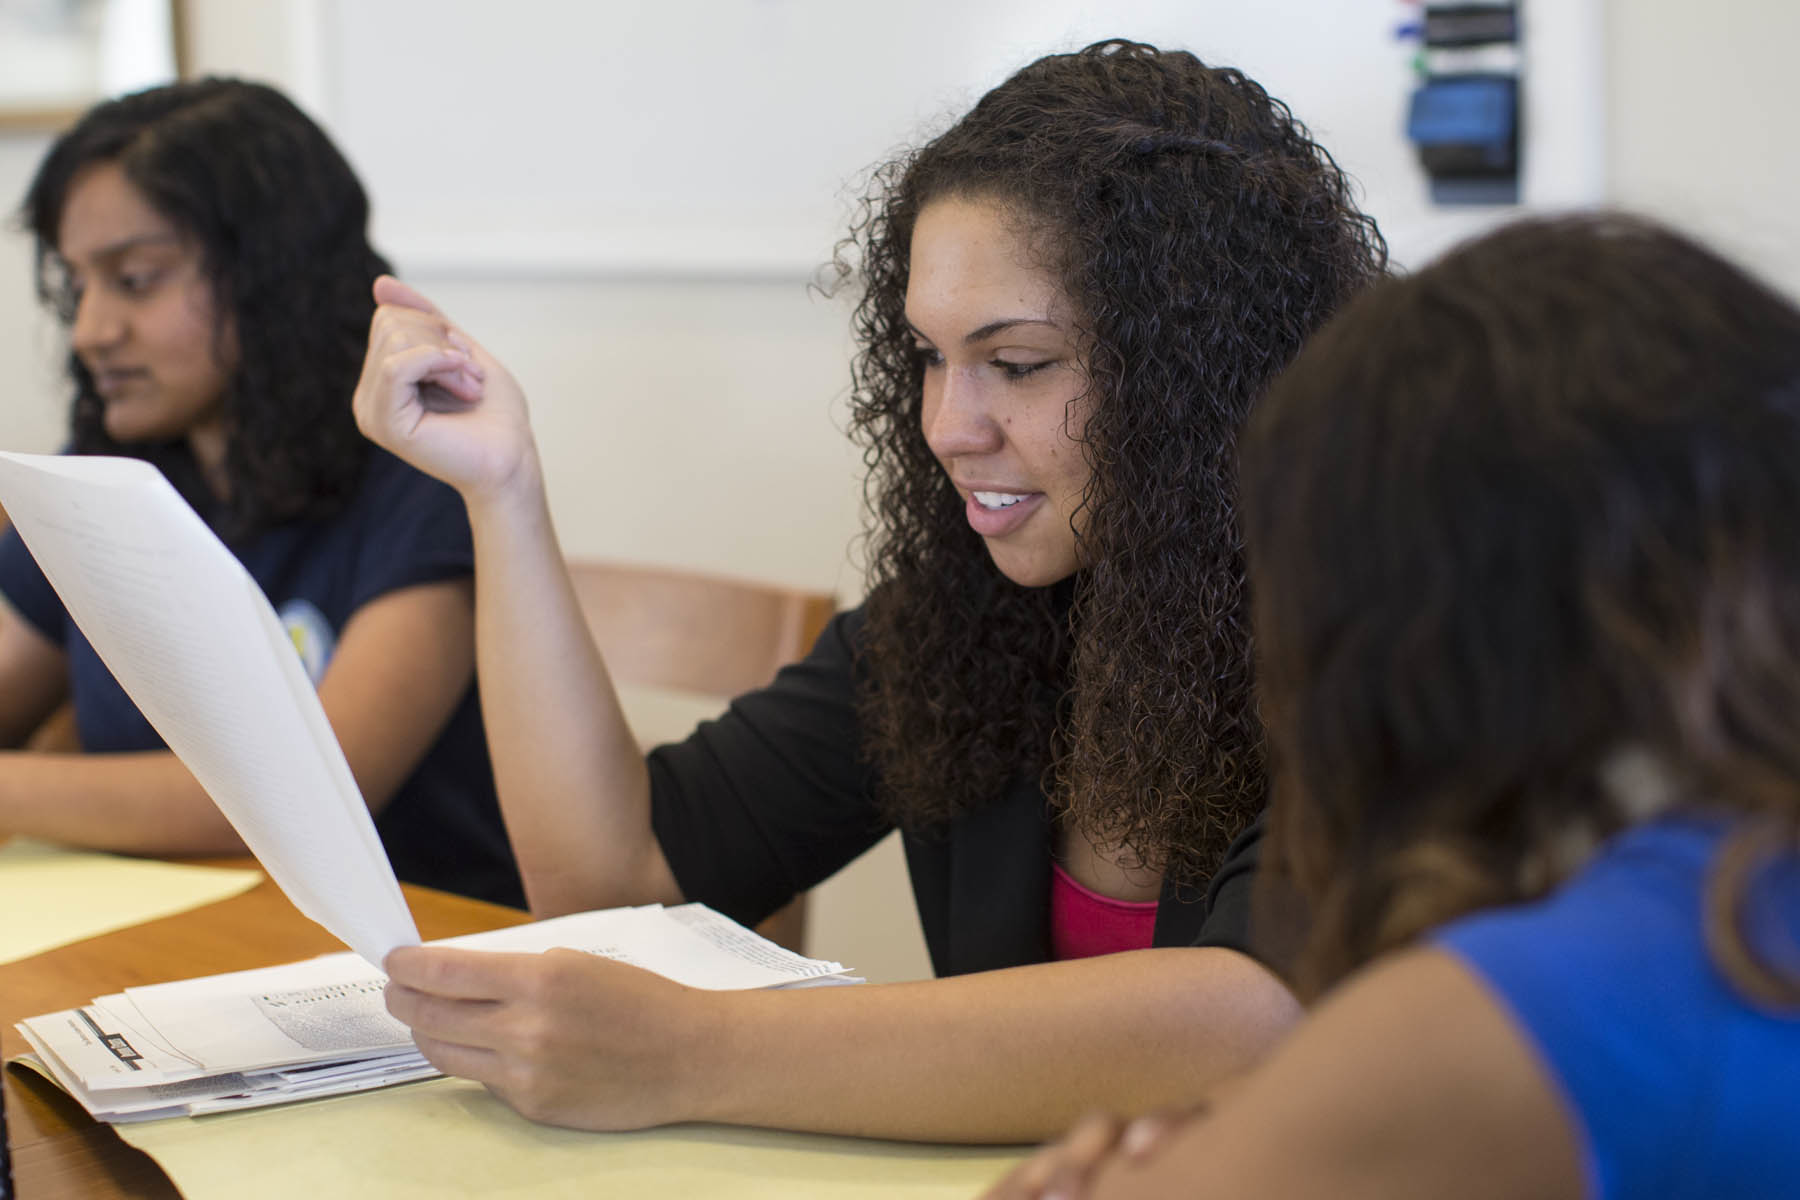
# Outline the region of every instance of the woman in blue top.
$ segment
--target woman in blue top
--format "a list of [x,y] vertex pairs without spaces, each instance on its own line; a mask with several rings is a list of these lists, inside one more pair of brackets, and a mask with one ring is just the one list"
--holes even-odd
[[[472,544],[456,493],[366,443],[348,411],[373,308],[368,288],[388,264],[367,243],[367,196],[328,137],[289,101],[266,86],[215,79],[155,88],[95,107],[51,148],[29,189],[22,212],[37,241],[37,286],[70,330],[71,451],[131,455],[155,463],[238,556],[269,597],[294,639],[401,877],[511,903],[523,898],[498,811],[473,682]],[[14,533],[0,542],[0,745],[17,746],[63,701],[72,701],[81,753],[0,753],[0,831],[131,853],[199,854],[242,850],[234,831],[105,670]]]
[[1514,226],[1354,302],[1308,346],[1251,418],[1241,471],[1263,706],[1277,769],[1271,856],[1313,912],[1298,958],[1298,992],[1327,998],[1286,1043],[1198,1119],[1121,1126],[1096,1119],[1016,1173],[1000,1195],[1354,1197],[1789,1197],[1800,1189],[1800,515],[1800,310],[1687,239],[1634,220],[1602,217]]

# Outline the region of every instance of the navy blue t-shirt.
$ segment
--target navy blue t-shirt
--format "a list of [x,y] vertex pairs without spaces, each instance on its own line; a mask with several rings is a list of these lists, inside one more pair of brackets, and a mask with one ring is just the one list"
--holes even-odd
[[[316,686],[348,621],[367,602],[404,587],[469,576],[473,569],[473,551],[465,509],[454,490],[373,447],[352,503],[330,519],[283,523],[229,546],[274,606]],[[472,684],[439,737],[375,822],[399,879],[522,907],[522,887],[501,820],[476,689]],[[15,531],[0,536],[0,590],[23,618],[64,650],[68,658],[71,694],[83,750],[95,753],[165,749],[164,742],[119,686],[74,622]]]

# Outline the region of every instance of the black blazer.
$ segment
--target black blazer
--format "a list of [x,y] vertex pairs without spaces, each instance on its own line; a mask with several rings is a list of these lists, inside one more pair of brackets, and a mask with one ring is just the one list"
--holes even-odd
[[[874,773],[860,753],[861,733],[855,711],[854,648],[863,618],[860,608],[835,617],[806,659],[783,670],[769,687],[739,697],[719,720],[704,723],[684,742],[655,749],[649,757],[653,827],[684,895],[751,925],[865,852],[892,827],[874,805]],[[1046,961],[1050,954],[1048,910],[1052,854],[1052,814],[1034,775],[994,803],[969,811],[936,836],[902,835],[909,872],[934,971],[946,975]],[[1250,895],[1263,825],[1261,817],[1235,841],[1207,888],[1164,887],[1157,915],[1156,946],[1222,946],[1249,952]]]

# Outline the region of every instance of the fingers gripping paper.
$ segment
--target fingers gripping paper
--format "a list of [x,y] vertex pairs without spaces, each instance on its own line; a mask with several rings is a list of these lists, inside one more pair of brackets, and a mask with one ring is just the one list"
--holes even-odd
[[193,774],[294,905],[376,966],[392,948],[420,940],[364,801],[294,648],[254,580],[153,466],[134,459],[76,456],[37,456],[0,452],[0,501],[70,614],[132,701]]

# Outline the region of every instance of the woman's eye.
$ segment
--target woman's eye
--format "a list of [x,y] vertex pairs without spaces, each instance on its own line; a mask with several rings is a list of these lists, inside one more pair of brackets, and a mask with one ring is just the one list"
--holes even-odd
[[914,345],[914,352],[915,356],[921,364],[927,367],[935,367],[941,365],[943,361],[942,356],[934,347],[923,345]]
[[997,359],[993,361],[993,365],[999,369],[1007,379],[1021,379],[1051,365],[1054,360],[1047,360],[1036,362],[1017,362]]
[[140,295],[150,290],[156,284],[160,272],[151,270],[120,273],[117,277],[117,282],[120,289],[128,295]]

